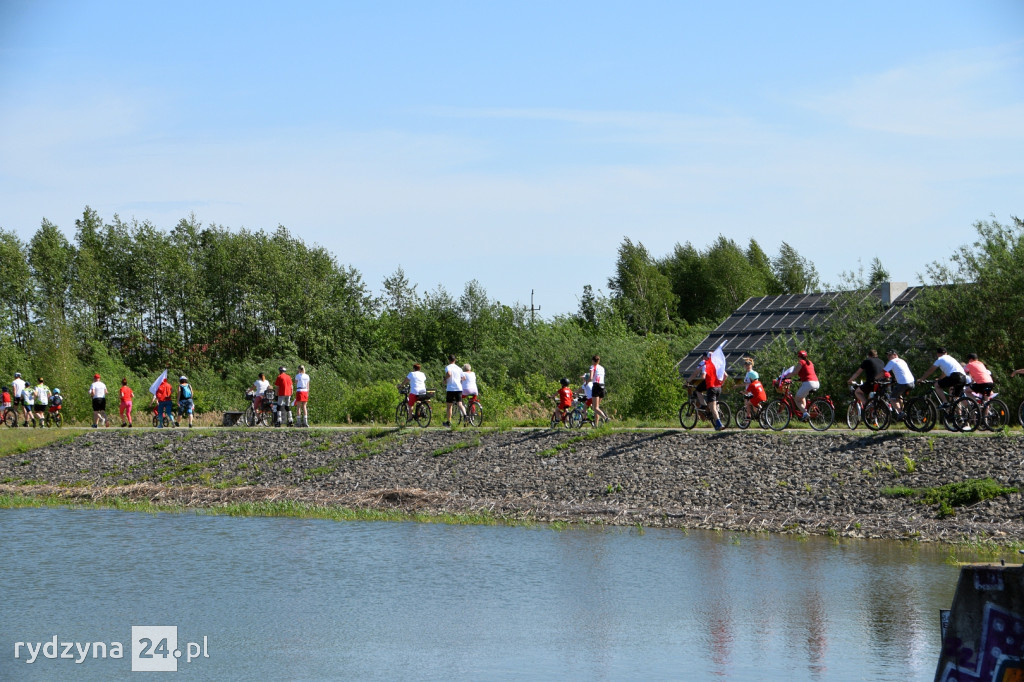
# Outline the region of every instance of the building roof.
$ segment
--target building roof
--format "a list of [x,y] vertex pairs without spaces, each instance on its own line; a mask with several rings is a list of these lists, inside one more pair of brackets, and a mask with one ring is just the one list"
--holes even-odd
[[[842,312],[834,307],[833,303],[843,292],[825,292],[823,293],[778,295],[749,298],[676,365],[681,375],[688,375],[695,369],[698,360],[724,342],[724,350],[728,367],[738,366],[741,357],[754,353],[767,345],[778,335],[793,335],[800,341],[810,329],[826,324],[831,317]],[[923,287],[908,287],[906,283],[887,282],[869,291],[864,291],[862,295],[878,298],[885,310],[875,322],[880,327],[894,327],[908,304],[919,294]],[[899,345],[907,339],[902,336],[893,343]]]

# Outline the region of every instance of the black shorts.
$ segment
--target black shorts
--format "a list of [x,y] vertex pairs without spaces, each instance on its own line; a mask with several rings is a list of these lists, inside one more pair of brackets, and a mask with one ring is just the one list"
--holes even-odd
[[47,410],[48,406],[47,404],[38,404],[38,403],[33,406],[33,412],[43,413]]
[[714,402],[718,401],[721,394],[721,387],[714,387],[712,388],[707,388],[705,391],[705,398],[708,403]]
[[967,383],[965,374],[959,373],[954,373],[937,381],[937,385],[942,389],[950,388],[962,388]]
[[446,403],[461,403],[462,397],[462,391],[446,391]]
[[93,397],[92,400],[92,408],[94,412],[101,412],[106,410],[106,397],[99,398]]
[[908,393],[914,388],[914,384],[897,384],[890,385],[890,396],[894,399],[900,398]]
[[592,398],[603,398],[605,395],[605,389],[604,384],[593,383],[591,392]]
[[994,383],[975,383],[971,385],[971,390],[980,395],[987,396],[992,392],[994,387]]
[[13,399],[13,406],[23,405],[23,398],[20,396],[14,396]]

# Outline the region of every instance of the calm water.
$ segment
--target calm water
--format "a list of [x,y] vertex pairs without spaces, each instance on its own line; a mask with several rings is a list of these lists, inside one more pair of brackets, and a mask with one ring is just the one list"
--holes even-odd
[[[60,509],[0,510],[0,680],[144,678],[131,672],[131,625],[178,626],[178,673],[157,679],[552,679],[931,680],[939,646],[938,610],[950,605],[958,573],[940,550],[881,542],[845,542],[658,530],[568,530],[246,518]],[[15,659],[15,642],[46,643],[56,634],[59,642],[122,642],[125,658],[45,659],[41,648],[33,664],[25,647]],[[208,657],[185,663],[187,642],[201,643],[205,635]]]

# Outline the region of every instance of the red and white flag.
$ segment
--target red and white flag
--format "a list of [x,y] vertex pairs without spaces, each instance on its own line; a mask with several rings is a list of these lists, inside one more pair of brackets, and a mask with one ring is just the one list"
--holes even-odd
[[161,384],[167,377],[168,371],[166,368],[161,374],[149,388],[149,392],[154,395],[156,394],[157,390]]

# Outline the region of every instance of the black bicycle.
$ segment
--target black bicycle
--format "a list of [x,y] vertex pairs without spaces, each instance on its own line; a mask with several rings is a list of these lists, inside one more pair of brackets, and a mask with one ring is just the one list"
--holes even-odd
[[915,383],[929,387],[926,394],[917,396],[906,402],[906,410],[905,421],[910,429],[919,432],[927,432],[934,428],[940,419],[947,430],[955,432],[973,431],[978,429],[981,418],[981,412],[976,402],[966,396],[948,397],[946,402],[941,403],[932,388],[936,380],[919,380]]
[[[679,420],[682,427],[688,430],[692,429],[700,422],[706,422],[713,425],[713,420],[709,407],[705,405],[701,405],[695,387],[687,385],[688,399],[679,409]],[[723,428],[728,427],[731,421],[732,413],[731,409],[726,401],[720,400],[717,403],[720,418]]]
[[429,426],[432,418],[432,410],[429,402],[436,394],[436,390],[428,390],[424,395],[418,395],[414,405],[411,409],[408,404],[408,386],[403,386],[399,389],[402,397],[396,407],[395,420],[396,425],[401,428],[407,426],[410,422],[414,421],[422,428]]

